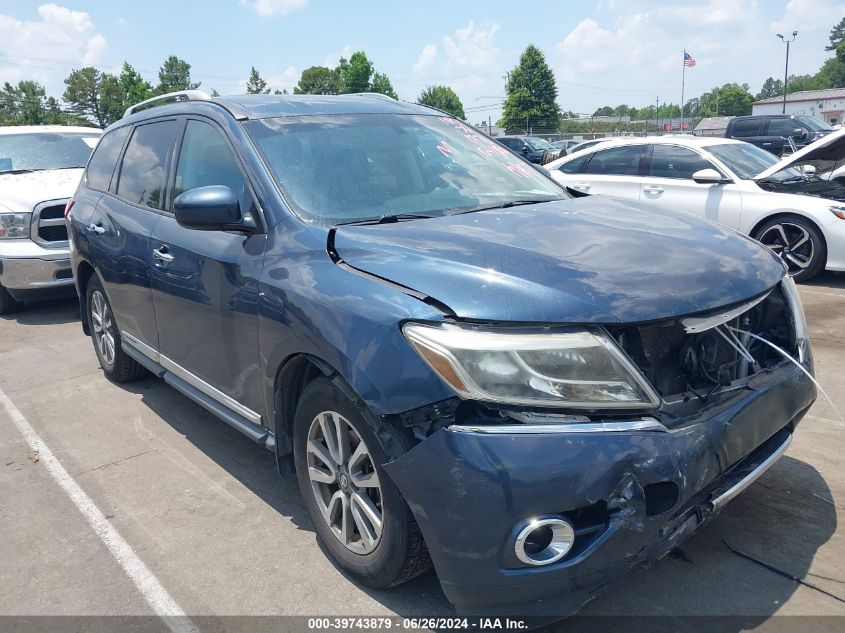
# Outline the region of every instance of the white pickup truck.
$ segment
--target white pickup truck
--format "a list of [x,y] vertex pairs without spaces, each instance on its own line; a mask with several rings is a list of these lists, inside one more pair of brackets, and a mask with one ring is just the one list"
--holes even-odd
[[75,292],[69,258],[69,244],[64,218],[65,205],[77,187],[85,165],[101,134],[101,130],[85,127],[51,126],[0,127],[0,314],[9,314],[19,309],[24,301],[49,298]]

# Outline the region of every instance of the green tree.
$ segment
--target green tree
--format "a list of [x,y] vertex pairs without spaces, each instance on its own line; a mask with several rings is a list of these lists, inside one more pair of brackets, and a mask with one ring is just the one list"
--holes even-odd
[[773,77],[769,77],[764,82],[759,93],[756,95],[755,100],[760,100],[782,95],[783,93],[783,81],[779,79],[774,79]]
[[352,54],[349,59],[341,58],[338,65],[337,70],[340,80],[340,93],[356,93],[369,92],[371,89],[371,80],[374,70],[373,64],[367,57],[363,51],[357,51]]
[[69,76],[64,80],[66,87],[63,97],[75,114],[89,118],[100,127],[105,127],[122,117],[125,99],[118,78],[89,66],[71,72]]
[[807,74],[805,75],[790,75],[788,78],[786,91],[788,93],[792,93],[816,89],[816,85],[815,76]]
[[394,89],[390,80],[387,75],[379,72],[374,72],[371,84],[369,90],[371,92],[387,95],[394,99],[398,99],[398,96]]
[[509,131],[519,131],[524,130],[528,133],[534,128],[557,129],[560,123],[561,113],[556,101],[558,94],[554,73],[548,65],[541,51],[535,45],[529,45],[522,54],[518,64],[509,75],[506,90],[507,97],[503,105],[503,115],[500,125]]
[[250,75],[246,87],[246,92],[249,94],[269,94],[271,90],[267,87],[267,83],[259,74],[255,67],[251,67]]
[[191,65],[187,62],[171,54],[163,63],[158,73],[159,83],[155,90],[155,94],[164,94],[170,92],[197,89],[201,84],[192,82],[190,73]]
[[31,81],[20,81],[16,86],[6,82],[0,90],[0,119],[3,125],[39,125],[47,123],[48,112],[46,92],[43,86],[36,82]]
[[840,44],[845,40],[845,18],[843,18],[831,30],[829,38],[830,44],[824,48],[827,51],[835,51]]
[[120,75],[118,77],[118,82],[124,98],[123,107],[127,108],[151,97],[153,93],[152,87],[128,62],[124,61]]
[[313,66],[303,70],[299,82],[294,88],[294,94],[307,94],[330,95],[340,94],[341,81],[337,70],[328,68],[323,66]]
[[614,108],[611,106],[604,106],[597,109],[593,114],[593,116],[614,116]]
[[450,87],[443,85],[434,85],[426,88],[422,91],[417,100],[417,103],[437,108],[463,120],[467,118],[466,117],[462,103],[459,97]]

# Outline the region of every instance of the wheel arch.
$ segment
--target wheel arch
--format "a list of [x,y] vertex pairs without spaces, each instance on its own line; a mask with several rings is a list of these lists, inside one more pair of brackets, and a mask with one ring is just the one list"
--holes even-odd
[[819,273],[826,269],[828,256],[828,242],[823,228],[814,218],[806,214],[795,211],[781,211],[763,218],[757,222],[749,233],[752,238],[756,240],[759,232],[765,225],[778,220],[791,219],[796,219],[801,220],[811,225],[816,231],[822,241],[822,245],[824,250],[824,258],[819,269]]

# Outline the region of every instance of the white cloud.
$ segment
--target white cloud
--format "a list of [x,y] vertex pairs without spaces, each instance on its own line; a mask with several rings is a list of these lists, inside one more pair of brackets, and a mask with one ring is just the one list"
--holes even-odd
[[344,58],[348,60],[355,51],[351,45],[346,44],[341,52],[330,53],[325,56],[323,62],[323,66],[330,68],[336,67],[339,63],[340,58]]
[[423,47],[419,57],[413,67],[414,73],[418,74],[424,72],[429,68],[430,68],[437,55],[437,48],[436,44],[428,44]]
[[268,87],[272,90],[277,90],[287,89],[289,93],[293,93],[293,87],[297,85],[301,73],[294,66],[290,66],[280,73],[272,74],[267,78]]
[[305,8],[308,4],[308,0],[240,0],[240,5],[250,7],[260,16],[268,17],[278,15],[283,16],[293,11]]
[[40,5],[37,10],[40,19],[30,21],[20,20],[8,15],[0,15],[0,40],[8,54],[0,64],[0,75],[12,83],[22,79],[34,79],[46,85],[49,92],[61,93],[63,89],[61,81],[70,70],[48,60],[79,60],[80,65],[95,64],[101,59],[108,46],[106,38],[96,30],[88,12],[74,10],[52,3]]
[[831,2],[827,0],[790,0],[786,5],[783,17],[770,25],[777,32],[790,33],[794,30],[800,31],[811,31],[819,29],[829,30],[836,22],[836,17],[845,14],[845,4]]
[[465,28],[457,30],[454,37],[449,36],[443,37],[443,49],[446,57],[451,63],[459,66],[480,67],[488,66],[496,60],[499,51],[493,44],[494,37],[500,26],[495,23],[489,25],[485,28],[476,28],[474,23],[471,19]]

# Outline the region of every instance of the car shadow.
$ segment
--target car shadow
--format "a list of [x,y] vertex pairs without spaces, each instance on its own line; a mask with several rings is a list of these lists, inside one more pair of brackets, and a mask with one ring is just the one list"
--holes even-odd
[[71,323],[80,320],[79,301],[74,297],[69,297],[26,303],[18,312],[0,316],[2,320],[15,321],[22,325],[53,325]]
[[[738,550],[835,593],[844,593],[836,581],[807,575],[816,552],[836,531],[836,508],[826,482],[817,470],[801,460],[785,456],[713,521],[650,569],[637,569],[612,590],[587,604],[578,616],[544,627],[555,632],[583,631],[678,630],[680,617],[687,628],[734,633],[760,624],[776,613],[797,588],[797,583],[733,553],[722,540]],[[300,498],[296,479],[279,477],[274,456],[156,378],[151,377],[118,386],[140,396],[143,403],[180,434],[300,530],[315,531]],[[428,616],[452,616],[456,613],[443,594],[435,573],[429,572],[409,582],[389,589],[358,588],[401,617]]]
[[824,271],[808,281],[803,282],[799,285],[810,287],[837,288],[840,289],[845,289],[845,272]]

